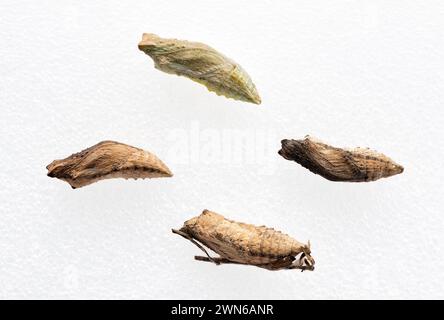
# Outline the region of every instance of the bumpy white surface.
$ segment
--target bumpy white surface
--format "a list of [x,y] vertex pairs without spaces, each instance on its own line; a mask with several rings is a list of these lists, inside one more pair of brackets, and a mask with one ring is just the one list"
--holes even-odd
[[[0,141],[1,145],[0,196],[0,298],[359,298],[444,298],[443,130],[444,120],[444,2],[438,1],[114,1],[0,1]],[[201,212],[205,207],[237,220],[276,227],[303,241],[310,239],[317,264],[315,272],[272,272],[252,267],[214,265],[192,260],[198,249],[169,230]],[[187,79],[155,71],[151,59],[136,48],[143,32],[205,42],[240,63],[254,80],[263,100],[261,107],[219,97]],[[141,181],[108,180],[74,191],[66,183],[46,177],[46,164],[108,138],[147,149],[158,155],[175,173],[174,178]],[[368,146],[384,153],[405,166],[404,174],[368,184],[332,183],[277,155],[282,138],[300,138],[309,133],[337,146]]]

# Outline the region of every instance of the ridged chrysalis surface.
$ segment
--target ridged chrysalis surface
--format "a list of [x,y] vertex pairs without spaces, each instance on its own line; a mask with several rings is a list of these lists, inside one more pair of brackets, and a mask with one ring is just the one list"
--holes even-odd
[[153,154],[144,150],[114,141],[103,141],[95,145],[80,152],[61,160],[56,160],[47,166],[48,171],[47,176],[54,177],[66,181],[74,188],[79,188],[90,184],[100,180],[114,178],[147,178],[170,177],[173,175],[168,167],[158,158]]
[[186,77],[190,79],[206,86],[209,90],[226,97],[257,104],[261,104],[261,99],[250,77],[239,64],[221,54],[214,49],[203,43],[161,38],[154,34],[144,33],[141,41],[138,45],[139,49],[151,57],[155,64],[155,68],[167,73]]
[[[185,222],[183,226],[180,230],[172,230],[177,233],[190,240],[206,252],[207,257],[196,257],[197,260],[210,261],[217,263],[232,263],[256,266],[271,270],[288,269],[314,270],[314,260],[311,256],[310,244],[304,244],[281,232],[264,226],[256,226],[249,224],[228,220],[221,215],[205,209],[202,214]],[[200,244],[219,254],[219,257],[215,258],[210,257],[206,251]]]
[[381,153],[364,148],[345,149],[334,147],[324,143],[319,140],[309,136],[302,140],[282,140],[282,147],[279,154],[286,159],[295,161],[312,172],[332,181],[363,182],[374,181],[384,177],[389,177],[403,172],[404,168],[388,157]]

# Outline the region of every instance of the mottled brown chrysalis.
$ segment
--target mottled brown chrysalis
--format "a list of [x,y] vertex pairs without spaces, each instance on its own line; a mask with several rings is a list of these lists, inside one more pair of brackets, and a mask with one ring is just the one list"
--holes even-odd
[[363,182],[374,181],[384,177],[389,177],[403,172],[404,168],[383,154],[365,148],[345,149],[330,146],[310,136],[306,136],[304,140],[281,140],[282,148],[278,153],[287,160],[292,160],[298,163],[312,172],[332,181]]
[[47,176],[54,177],[66,181],[74,188],[79,188],[90,184],[100,180],[114,178],[148,178],[169,177],[173,176],[168,167],[158,158],[153,154],[147,151],[114,141],[103,141],[95,145],[80,152],[61,160],[56,160],[47,166],[48,171]]
[[[179,234],[192,242],[205,252],[206,257],[196,256],[196,260],[212,262],[216,264],[231,263],[236,264],[251,265],[271,270],[289,269],[314,270],[314,260],[311,256],[310,243],[306,244],[301,243],[287,235],[270,228],[232,221],[225,218],[221,215],[205,209],[202,214],[185,222],[182,228],[178,230],[172,229],[173,233]],[[203,246],[205,246],[220,255],[218,257],[211,257]]]

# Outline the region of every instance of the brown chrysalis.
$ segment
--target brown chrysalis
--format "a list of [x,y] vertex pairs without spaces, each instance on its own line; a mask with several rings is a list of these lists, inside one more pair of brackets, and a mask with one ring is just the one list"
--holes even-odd
[[103,141],[95,145],[80,152],[61,160],[56,160],[47,166],[48,171],[47,176],[54,177],[66,181],[74,188],[79,188],[90,184],[100,180],[114,178],[143,178],[171,177],[173,175],[167,166],[153,154],[147,151],[114,141]]
[[344,149],[333,147],[307,135],[304,140],[281,140],[282,148],[278,153],[287,160],[292,160],[298,163],[312,172],[332,181],[363,182],[374,181],[384,177],[392,176],[403,172],[404,168],[383,154],[364,148]]
[[[196,256],[195,260],[212,262],[218,265],[225,263],[251,265],[271,270],[291,269],[310,270],[314,270],[314,260],[311,256],[310,243],[306,244],[301,243],[287,235],[270,228],[232,221],[225,218],[221,215],[204,209],[202,214],[185,222],[182,228],[178,230],[173,229],[172,232],[178,234],[189,240],[205,252],[206,257]],[[203,246],[208,247],[219,255],[219,257],[211,257]]]

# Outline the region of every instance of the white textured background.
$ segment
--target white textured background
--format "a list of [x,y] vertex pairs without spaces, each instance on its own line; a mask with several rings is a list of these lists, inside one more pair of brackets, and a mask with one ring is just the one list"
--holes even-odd
[[[444,298],[443,130],[444,118],[444,2],[438,1],[131,1],[0,1],[0,150],[0,298],[311,298]],[[236,220],[273,226],[304,242],[310,238],[317,265],[315,272],[268,271],[253,267],[213,265],[192,260],[201,251],[169,230],[182,225],[183,221],[200,213],[205,207]],[[194,82],[154,70],[152,60],[136,48],[143,32],[207,43],[240,63],[252,77],[264,101],[260,107],[219,97]],[[107,180],[75,191],[62,181],[46,177],[46,165],[107,138],[151,150],[172,168],[174,178],[141,181]],[[301,138],[308,133],[337,146],[368,146],[385,153],[406,167],[404,174],[370,183],[352,184],[330,182],[277,155],[281,138]]]

